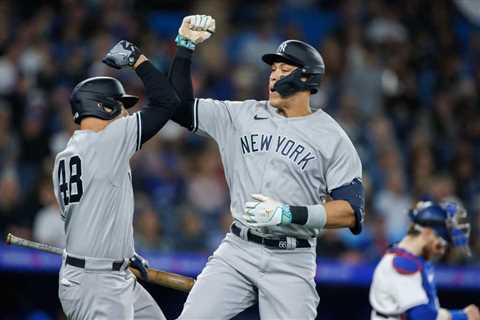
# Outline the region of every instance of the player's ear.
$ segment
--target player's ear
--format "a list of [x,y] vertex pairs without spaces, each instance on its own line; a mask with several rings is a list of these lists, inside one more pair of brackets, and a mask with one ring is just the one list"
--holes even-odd
[[433,229],[426,227],[424,227],[421,232],[422,236],[426,239],[425,240],[429,241],[434,237],[434,233]]

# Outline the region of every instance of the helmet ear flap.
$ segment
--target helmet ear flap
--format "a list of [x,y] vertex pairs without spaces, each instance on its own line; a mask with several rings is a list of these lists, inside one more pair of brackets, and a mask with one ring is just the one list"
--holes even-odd
[[116,98],[107,97],[109,98],[104,98],[97,102],[97,107],[103,112],[109,115],[112,119],[119,115],[121,112],[122,106],[121,102],[115,99]]
[[104,105],[103,103],[99,102],[97,103],[97,107],[98,107],[103,111],[108,113],[112,113],[113,111],[113,109],[109,107]]
[[304,71],[303,76],[307,78],[308,79],[304,82],[307,84],[311,94],[314,94],[318,92],[318,88],[320,87],[321,80],[323,75],[311,73],[305,73]]

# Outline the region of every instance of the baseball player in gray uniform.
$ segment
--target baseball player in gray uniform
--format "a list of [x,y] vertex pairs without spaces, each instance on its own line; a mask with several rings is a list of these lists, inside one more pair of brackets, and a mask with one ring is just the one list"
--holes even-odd
[[315,249],[317,238],[324,228],[350,228],[355,235],[361,232],[364,213],[364,203],[361,162],[352,143],[339,124],[321,109],[312,114],[309,103],[310,96],[318,90],[325,67],[322,57],[315,48],[301,41],[289,40],[282,43],[276,53],[264,55],[262,59],[272,67],[268,85],[269,101],[220,101],[212,99],[193,99],[191,79],[191,58],[196,46],[209,37],[216,25],[210,16],[189,16],[184,19],[176,39],[177,50],[169,76],[182,102],[171,119],[194,132],[213,138],[218,144],[231,197],[231,211],[234,221],[230,232],[210,258],[197,280],[185,303],[180,319],[229,319],[253,304],[258,302],[261,319],[315,319],[319,300],[315,285],[316,259]]
[[133,275],[127,268],[129,264],[139,269],[142,275],[146,276],[147,261],[135,253],[132,224],[134,208],[134,201],[129,160],[142,145],[162,128],[180,102],[165,75],[159,73],[138,49],[126,41],[120,41],[102,60],[109,65],[118,68],[129,66],[133,68],[144,83],[146,95],[150,101],[140,111],[130,115],[126,110],[137,103],[138,97],[125,94],[122,84],[116,79],[109,77],[94,77],[83,81],[74,88],[71,97],[71,104],[74,121],[81,127],[75,131],[64,150],[56,156],[53,172],[54,191],[65,223],[66,246],[59,278],[59,297],[67,319],[165,319],[163,313],[148,292],[138,283]]

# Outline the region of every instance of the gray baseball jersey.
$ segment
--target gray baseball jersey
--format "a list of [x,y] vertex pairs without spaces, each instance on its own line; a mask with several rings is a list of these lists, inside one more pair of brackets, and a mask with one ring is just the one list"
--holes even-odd
[[141,117],[136,113],[116,120],[99,132],[84,130],[78,130],[74,132],[65,149],[56,156],[53,173],[54,192],[61,209],[62,216],[65,221],[66,243],[66,252],[80,256],[117,259],[128,258],[134,256],[133,225],[134,200],[129,162],[130,157],[141,147]]
[[[251,201],[251,194],[259,193],[291,205],[312,205],[321,203],[331,191],[362,177],[362,166],[356,150],[344,131],[333,118],[320,109],[311,115],[301,117],[287,118],[278,114],[276,109],[270,105],[268,101],[221,101],[209,99],[196,99],[194,109],[194,131],[212,137],[218,144],[231,197],[231,211],[234,219],[244,224],[243,214],[245,201]],[[284,235],[304,238],[319,236],[320,230],[300,225],[291,225],[268,227],[256,230],[263,234]]]

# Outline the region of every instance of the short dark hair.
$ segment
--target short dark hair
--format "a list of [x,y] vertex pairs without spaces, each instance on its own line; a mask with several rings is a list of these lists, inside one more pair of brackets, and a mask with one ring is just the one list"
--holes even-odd
[[407,235],[413,236],[417,236],[420,235],[420,231],[416,226],[415,224],[411,224],[407,232]]

